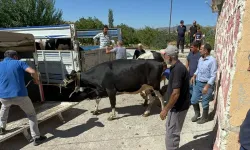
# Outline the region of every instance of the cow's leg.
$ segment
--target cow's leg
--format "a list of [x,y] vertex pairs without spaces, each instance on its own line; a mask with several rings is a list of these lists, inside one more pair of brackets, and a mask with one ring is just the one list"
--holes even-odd
[[148,104],[148,100],[146,92],[144,94],[143,90],[142,92],[140,92],[141,97],[144,99],[144,103],[143,105],[145,108]]
[[93,115],[99,115],[101,113],[98,108],[99,106],[99,102],[100,104],[101,99],[96,99],[95,111],[92,111]]
[[152,106],[155,99],[154,98],[151,93],[151,90],[147,90],[146,93],[148,97],[149,103],[147,108],[143,115],[144,117],[148,117],[150,113],[151,109]]
[[106,89],[107,93],[109,97],[112,110],[111,114],[108,119],[109,121],[113,120],[116,116],[115,112],[116,98],[116,90],[114,89]]
[[159,91],[155,90],[154,91],[156,95],[159,99],[161,103],[161,107],[163,111],[164,108],[164,104],[163,97]]

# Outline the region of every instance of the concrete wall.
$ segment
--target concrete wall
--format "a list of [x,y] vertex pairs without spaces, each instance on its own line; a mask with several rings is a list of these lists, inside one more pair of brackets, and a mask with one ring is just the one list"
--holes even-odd
[[216,140],[214,146],[214,150],[235,150],[239,149],[237,133],[231,131],[234,129],[234,128],[240,126],[246,115],[246,113],[250,107],[250,92],[248,92],[250,88],[250,72],[247,72],[248,64],[249,64],[248,57],[250,50],[249,43],[250,45],[250,32],[249,28],[250,24],[250,1],[242,0],[225,0],[220,13],[216,27],[216,38],[215,47],[216,55],[218,62],[217,84],[220,86],[216,89],[215,98],[215,102],[217,102],[217,110],[218,130]]

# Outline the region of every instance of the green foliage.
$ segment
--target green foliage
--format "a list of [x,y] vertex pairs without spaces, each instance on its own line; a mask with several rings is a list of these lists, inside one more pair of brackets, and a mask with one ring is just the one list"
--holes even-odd
[[113,28],[114,26],[113,24],[114,20],[113,15],[113,11],[114,10],[110,9],[109,10],[108,16],[109,28]]
[[[86,19],[83,17],[81,18],[77,21],[76,20],[75,25],[77,30],[86,29],[101,29],[103,28],[103,24],[100,20],[95,17],[94,18],[90,17],[86,18]],[[93,44],[93,40],[91,39],[79,39],[80,43],[85,45],[86,44]]]
[[212,47],[213,48],[214,48],[215,38],[215,28],[211,27],[201,27],[201,30],[204,35],[205,33],[205,42],[210,44]]
[[56,10],[54,6],[55,4],[55,0],[0,0],[0,27],[12,27],[29,26],[48,25],[52,25],[61,24],[62,22],[62,11],[60,10]]
[[137,37],[136,34],[136,30],[134,28],[127,26],[129,25],[123,24],[121,24],[117,26],[117,28],[121,28],[122,34],[123,43],[126,45],[133,44],[135,44],[139,42]]

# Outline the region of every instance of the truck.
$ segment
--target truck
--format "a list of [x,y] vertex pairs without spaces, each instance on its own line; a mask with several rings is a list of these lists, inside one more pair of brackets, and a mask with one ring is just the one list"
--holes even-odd
[[[43,85],[50,85],[52,86],[61,84],[66,74],[69,74],[72,70],[79,71],[85,71],[91,68],[96,65],[107,61],[111,61],[115,59],[115,54],[106,54],[105,49],[100,49],[96,47],[93,49],[87,49],[86,46],[81,46],[78,39],[85,38],[92,38],[98,33],[102,32],[102,29],[98,29],[76,30],[76,29],[74,24],[64,24],[66,25],[43,26],[15,27],[17,28],[0,28],[0,31],[16,33],[31,34],[35,37],[36,45],[37,50],[33,59],[29,59],[23,58],[22,61],[26,61],[30,66],[35,68],[37,67],[40,74],[40,79]],[[52,47],[49,42],[52,42],[54,44],[61,39],[71,41],[68,49],[61,50],[55,49],[47,49]],[[118,40],[122,40],[121,32],[121,28],[113,28],[108,31],[111,36],[118,39]],[[37,64],[33,63],[37,60]],[[37,48],[38,44],[41,47]],[[41,100],[44,101],[44,98]]]

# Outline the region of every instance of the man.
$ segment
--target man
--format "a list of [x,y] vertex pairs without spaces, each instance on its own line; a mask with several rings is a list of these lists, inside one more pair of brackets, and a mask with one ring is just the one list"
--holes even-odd
[[0,64],[0,100],[2,104],[0,114],[0,135],[6,134],[5,133],[5,129],[6,127],[9,110],[11,105],[18,105],[26,114],[29,120],[29,122],[31,134],[33,138],[33,144],[36,146],[40,144],[46,140],[46,136],[41,136],[39,132],[37,119],[33,104],[28,96],[28,93],[25,85],[24,76],[25,71],[31,74],[31,75],[34,79],[34,81],[37,85],[39,83],[38,76],[35,70],[30,67],[24,62],[18,60],[18,56],[16,51],[10,50],[9,50],[4,53],[4,59]]
[[134,54],[133,59],[136,59],[141,55],[145,53],[145,49],[144,51],[142,44],[138,44],[138,48],[135,50]]
[[[210,44],[206,44],[201,46],[201,48],[200,53],[201,57],[199,60],[197,69],[193,76],[191,80],[191,84],[193,84],[193,91],[191,101],[191,103],[194,107],[195,114],[193,118],[191,119],[194,123],[196,120],[198,124],[203,124],[209,120],[208,116],[209,106],[210,99],[211,101],[213,97],[212,95],[214,88],[214,83],[216,78],[217,68],[217,64],[216,59],[212,56],[210,56],[211,48]],[[198,101],[202,95],[202,101],[203,113],[201,119],[197,120],[200,116],[200,108],[198,102]]]
[[170,71],[167,93],[164,97],[167,102],[167,104],[160,114],[161,119],[164,120],[168,114],[168,116],[166,124],[166,149],[169,150],[175,150],[179,149],[180,135],[182,128],[188,109],[190,105],[189,94],[189,74],[186,68],[180,61],[178,58],[178,51],[177,47],[170,45],[169,45],[166,50],[164,56],[168,63],[171,64]]
[[248,111],[245,119],[240,127],[239,140],[240,146],[241,144],[240,150],[250,150],[250,108]]
[[195,36],[195,40],[198,44],[199,48],[199,51],[202,43],[202,33],[200,27],[197,27],[197,33],[193,36]]
[[[198,64],[198,62],[201,56],[200,55],[198,47],[198,43],[194,41],[195,42],[191,43],[191,53],[190,51],[187,57],[186,66],[186,67],[189,72],[189,79],[190,81],[193,76],[197,68]],[[193,90],[193,86],[194,85],[190,84],[190,98],[191,100]]]
[[126,48],[121,46],[123,46],[123,45],[122,41],[118,41],[117,43],[117,47],[116,47],[111,50],[110,51],[107,47],[106,52],[107,54],[112,53],[114,52],[116,55],[116,59],[127,59],[126,50]]
[[97,35],[93,37],[95,44],[95,46],[98,38],[100,42],[100,48],[106,48],[110,45],[111,41],[111,37],[112,36],[108,35],[108,27],[106,24],[103,28],[103,32],[102,33],[98,33]]
[[184,21],[182,20],[181,19],[180,24],[177,28],[178,37],[177,40],[177,47],[179,52],[179,46],[181,43],[181,49],[182,53],[184,53],[184,49],[185,39],[186,26],[184,25]]
[[193,24],[190,28],[189,30],[190,42],[190,47],[191,45],[194,41],[195,40],[194,36],[197,32],[197,27],[196,22],[194,19]]

